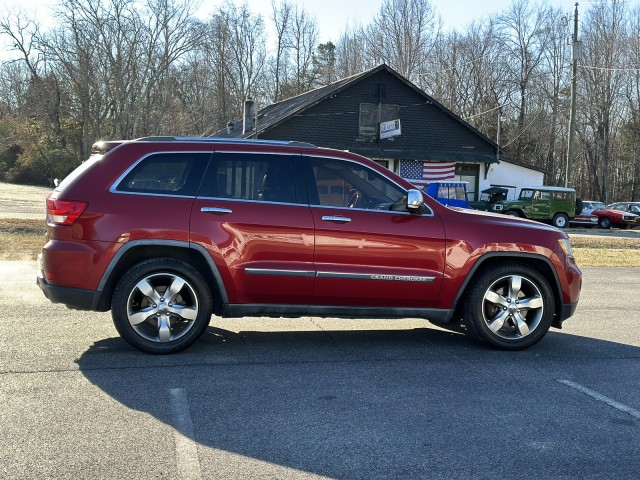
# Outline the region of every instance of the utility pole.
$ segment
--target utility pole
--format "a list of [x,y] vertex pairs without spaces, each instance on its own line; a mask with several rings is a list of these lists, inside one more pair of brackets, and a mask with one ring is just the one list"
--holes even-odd
[[500,163],[500,141],[501,133],[502,113],[502,109],[500,108],[498,112],[497,130],[496,141],[497,146],[496,153],[496,159],[497,163]]
[[566,164],[565,187],[571,187],[573,183],[572,174],[573,167],[575,127],[576,107],[576,91],[577,69],[577,63],[581,54],[578,39],[578,4],[576,1],[574,16],[574,27],[572,41],[572,64],[571,87],[570,112],[568,140],[567,160]]

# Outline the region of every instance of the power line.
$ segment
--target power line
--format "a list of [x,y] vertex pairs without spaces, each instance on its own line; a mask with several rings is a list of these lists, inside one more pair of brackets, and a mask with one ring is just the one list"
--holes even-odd
[[634,72],[640,72],[640,68],[615,68],[601,67],[589,65],[585,65],[581,64],[580,67],[583,68],[595,70],[606,71],[613,71]]
[[440,69],[441,70],[428,70],[420,72],[419,75],[423,77],[427,75],[432,75],[455,70],[466,65],[472,64],[493,55],[493,52],[474,59],[465,62],[459,65],[453,67]]
[[498,106],[482,112],[466,117],[461,117],[464,121],[475,118],[482,115],[489,113],[502,108],[508,104],[513,104],[513,102],[509,100],[507,103]]
[[536,115],[531,121],[522,131],[519,135],[514,138],[509,142],[506,144],[500,146],[502,147],[506,147],[512,144],[513,143],[524,134],[540,115],[543,112],[541,111],[536,114]]

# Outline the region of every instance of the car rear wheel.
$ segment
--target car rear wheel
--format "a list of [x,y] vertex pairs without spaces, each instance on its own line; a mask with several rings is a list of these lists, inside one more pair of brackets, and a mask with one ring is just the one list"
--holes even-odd
[[468,293],[463,309],[464,321],[470,335],[483,343],[505,350],[518,350],[526,348],[536,343],[545,336],[551,325],[554,313],[554,296],[546,279],[535,269],[526,265],[517,263],[509,263],[490,267],[474,279],[468,289]]
[[607,217],[600,217],[598,221],[598,224],[600,228],[606,229],[610,229],[612,225],[612,224],[611,220]]
[[117,331],[132,346],[149,353],[172,353],[185,349],[197,340],[208,326],[212,312],[212,300],[210,291],[205,281],[198,271],[186,263],[170,258],[157,258],[138,263],[124,275],[118,283],[113,295],[112,306],[112,317]]
[[506,215],[521,218],[522,218],[522,215],[516,210],[508,210],[503,213]]
[[553,226],[557,228],[565,228],[569,225],[569,220],[568,216],[564,213],[556,213],[553,218],[552,221]]

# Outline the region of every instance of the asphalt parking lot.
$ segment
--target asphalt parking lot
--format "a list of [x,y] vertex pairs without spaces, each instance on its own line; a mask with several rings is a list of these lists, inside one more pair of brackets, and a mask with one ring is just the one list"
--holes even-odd
[[541,343],[524,352],[502,352],[479,347],[460,333],[435,327],[419,319],[397,320],[273,319],[213,320],[203,339],[186,352],[171,356],[149,356],[131,349],[117,336],[108,313],[76,312],[46,301],[35,285],[35,262],[0,262],[0,294],[5,311],[0,320],[0,478],[230,478],[308,479],[445,478],[638,478],[640,463],[640,315],[635,294],[640,288],[640,269],[585,269],[583,294],[578,310],[562,331],[552,330]]

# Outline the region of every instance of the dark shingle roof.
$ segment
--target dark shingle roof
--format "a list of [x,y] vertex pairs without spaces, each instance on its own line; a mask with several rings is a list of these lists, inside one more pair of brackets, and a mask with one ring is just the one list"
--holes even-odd
[[[258,134],[263,133],[275,127],[281,123],[329,98],[363,79],[380,71],[385,70],[397,78],[426,99],[427,102],[433,105],[491,145],[493,149],[498,147],[496,143],[429,95],[386,64],[381,64],[371,69],[363,72],[337,81],[329,85],[315,89],[265,107],[258,112],[257,127]],[[256,136],[253,128],[243,136],[242,131],[242,118],[238,121],[233,122],[233,127],[230,132],[226,128],[211,135],[212,137],[231,138],[239,138]],[[457,161],[466,161],[461,158],[456,158]]]
[[[315,89],[270,105],[262,109],[258,113],[258,131],[262,132],[275,126],[285,120],[317,104],[355,82],[359,79],[371,74],[370,70],[343,79],[326,86]],[[242,119],[233,123],[233,128],[230,134],[227,129],[221,130],[212,135],[214,137],[242,137]],[[245,136],[250,136],[254,135],[253,130]]]

